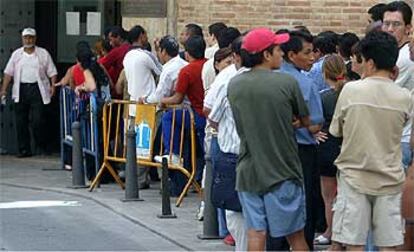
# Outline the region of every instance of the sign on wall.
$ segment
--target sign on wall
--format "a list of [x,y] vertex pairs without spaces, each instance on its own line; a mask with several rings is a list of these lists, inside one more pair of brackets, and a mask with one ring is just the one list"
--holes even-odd
[[121,2],[122,12],[122,16],[125,17],[167,17],[167,0],[124,0]]

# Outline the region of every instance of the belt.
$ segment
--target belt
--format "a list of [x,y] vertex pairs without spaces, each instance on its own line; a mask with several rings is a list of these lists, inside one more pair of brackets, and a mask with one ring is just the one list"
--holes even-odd
[[35,82],[31,83],[22,82],[19,84],[24,85],[36,85],[39,83]]

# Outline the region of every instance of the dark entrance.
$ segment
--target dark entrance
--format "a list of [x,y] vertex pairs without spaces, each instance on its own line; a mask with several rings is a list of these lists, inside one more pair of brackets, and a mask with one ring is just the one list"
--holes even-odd
[[[76,11],[76,8],[68,9],[71,6],[81,6],[88,5],[101,13],[102,17],[101,29],[107,26],[121,23],[120,8],[120,3],[116,0],[18,0],[6,1],[0,0],[0,77],[3,77],[3,71],[12,52],[17,48],[21,46],[21,38],[20,33],[22,28],[30,26],[35,28],[37,32],[37,45],[48,50],[53,59],[58,71],[58,80],[64,75],[68,67],[75,62],[75,57],[62,57],[61,52],[66,50],[70,51],[74,48],[77,41],[84,39],[82,36],[72,36],[70,41],[61,37],[65,35],[66,30],[62,30],[59,17],[65,16],[65,11]],[[14,106],[8,98],[8,105],[0,107],[0,153],[16,154],[17,150],[17,144],[14,117]],[[48,105],[46,119],[47,125],[48,139],[54,150],[57,152],[60,146],[59,141],[60,130],[59,117],[59,95],[55,95],[50,105]],[[91,43],[94,39],[88,39]]]

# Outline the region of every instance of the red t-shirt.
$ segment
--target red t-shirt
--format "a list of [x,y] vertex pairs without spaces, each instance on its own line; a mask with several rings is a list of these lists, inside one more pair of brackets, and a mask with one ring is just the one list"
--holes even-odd
[[83,70],[80,65],[79,62],[72,67],[72,74],[75,86],[79,86],[83,84],[85,82],[85,78],[84,75]]
[[110,76],[113,83],[115,84],[117,81],[121,71],[122,71],[123,67],[123,61],[126,54],[129,50],[130,48],[130,44],[124,42],[121,46],[114,48],[105,56],[99,59],[98,62],[104,66]]
[[201,75],[203,66],[207,59],[200,59],[189,63],[189,64],[180,70],[177,82],[176,89],[175,91],[186,95],[189,99],[193,108],[199,115],[203,116],[202,108],[203,110],[204,90]]

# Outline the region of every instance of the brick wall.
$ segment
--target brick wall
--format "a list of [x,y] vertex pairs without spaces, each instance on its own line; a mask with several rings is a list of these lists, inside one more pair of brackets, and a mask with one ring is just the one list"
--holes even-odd
[[[317,33],[324,30],[331,30],[342,33],[348,31],[354,32],[358,34],[363,34],[367,23],[367,11],[372,5],[385,1],[367,0],[176,0],[178,5],[177,22],[177,28],[179,33],[186,24],[192,22],[199,24],[206,31],[209,24],[220,21],[224,22],[228,25],[238,27],[242,32],[254,27],[265,26],[276,30],[280,28],[291,28],[296,25],[306,25],[312,32]],[[414,0],[406,0],[414,9]]]

